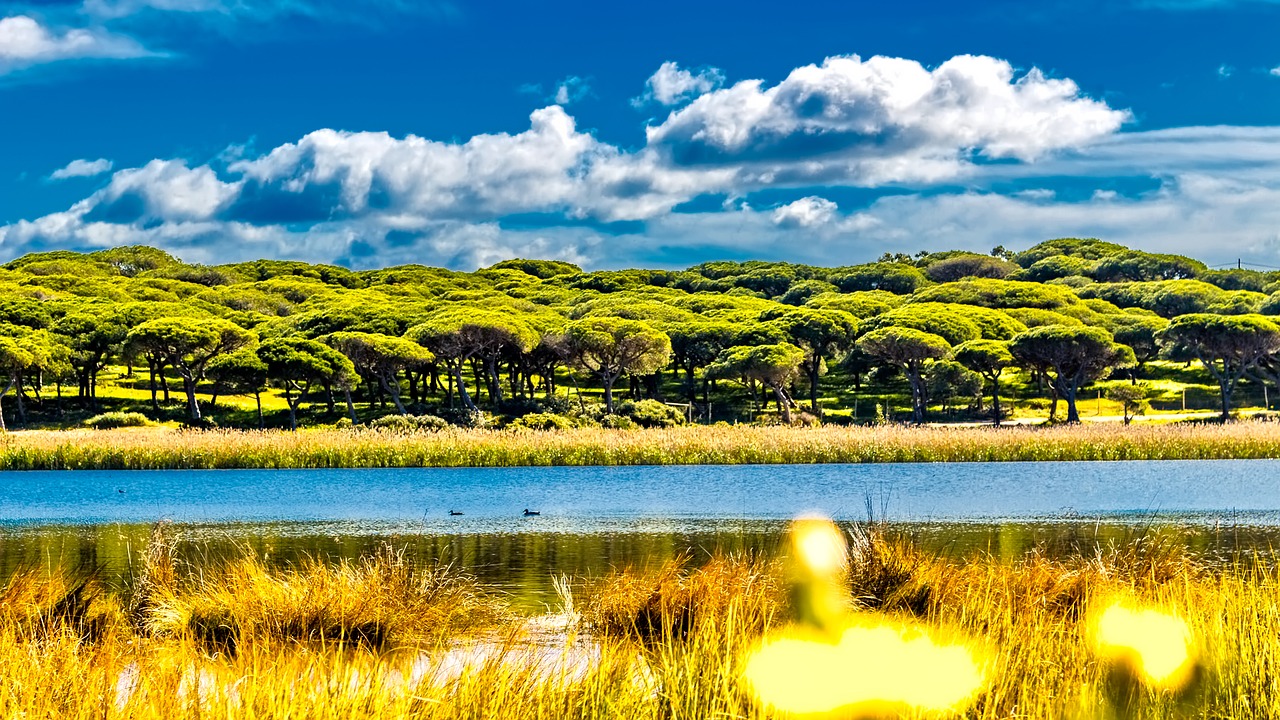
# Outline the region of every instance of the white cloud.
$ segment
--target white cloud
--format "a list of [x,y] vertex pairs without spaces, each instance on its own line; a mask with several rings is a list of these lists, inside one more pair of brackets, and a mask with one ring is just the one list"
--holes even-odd
[[[566,258],[591,266],[638,264],[689,265],[722,250],[833,265],[864,260],[888,250],[994,245],[1120,227],[1122,221],[1178,237],[1194,203],[1220,225],[1219,237],[1244,243],[1273,213],[1225,203],[1214,209],[1222,192],[1194,178],[1233,177],[1236,195],[1274,202],[1273,180],[1280,175],[1280,128],[1195,128],[1115,135],[1128,114],[1082,96],[1076,84],[1032,71],[1017,79],[1007,62],[963,55],[930,70],[908,59],[842,57],[797,69],[773,88],[750,80],[728,87],[692,86],[701,95],[648,131],[648,145],[627,151],[582,132],[561,104],[535,110],[523,132],[480,134],[460,143],[323,128],[257,156],[243,153],[227,167],[161,160],[115,172],[107,186],[63,212],[0,227],[0,254],[13,256],[35,247],[156,244],[194,261],[218,261],[267,255],[368,266],[413,261],[469,268],[513,255]],[[983,193],[903,195],[884,199],[849,215],[815,189],[964,180],[979,188],[1003,180],[1065,175],[1083,177],[1125,173],[1162,178],[1166,190],[1141,199],[1100,197],[1075,204],[1032,189],[1019,198]],[[744,199],[757,191],[798,191],[786,205],[753,211]],[[707,212],[671,212],[678,205],[708,195],[719,195],[724,207]],[[660,81],[648,89],[672,100],[683,92]],[[504,221],[517,215],[537,218],[512,230]]]
[[647,132],[650,147],[667,153],[675,164],[695,166],[737,163],[775,181],[828,181],[868,186],[894,182],[936,182],[964,174],[972,156],[1033,161],[1055,151],[1087,145],[1116,131],[1131,115],[1081,95],[1078,86],[1070,80],[1048,78],[1035,68],[1016,80],[1008,62],[981,56],[957,56],[930,71],[915,61],[877,56],[864,61],[856,56],[827,58],[822,65],[799,67],[777,86],[766,88],[760,80],[749,80],[703,95]]
[[50,62],[73,59],[119,59],[145,57],[152,54],[133,39],[98,28],[76,28],[59,31],[45,26],[31,16],[18,15],[0,18],[0,75],[19,69]]
[[1270,75],[1280,77],[1280,66],[1270,68],[1269,73]]
[[837,204],[827,199],[816,196],[808,196],[777,208],[772,215],[772,222],[780,227],[807,228],[828,224],[836,214],[838,208]]
[[561,106],[566,106],[584,99],[590,94],[591,90],[588,80],[577,76],[569,76],[557,84],[556,91],[553,98],[554,103]]
[[94,160],[78,159],[72,161],[66,166],[55,171],[48,177],[52,180],[58,180],[83,177],[92,177],[110,171],[114,163],[106,158]]
[[1220,64],[1217,70],[1217,74],[1224,79],[1229,78],[1235,74],[1236,70],[1233,66],[1223,63],[1225,64]]
[[280,146],[261,158],[239,162],[230,166],[263,194],[281,199],[338,190],[330,210],[353,215],[370,212],[410,214],[421,217],[491,218],[519,212],[585,212],[579,204],[585,170],[597,155],[617,152],[576,129],[574,121],[559,105],[532,112],[530,130],[517,134],[478,135],[461,144],[437,142],[413,136],[398,140],[385,133],[354,133],[325,130],[313,132],[297,142]]
[[723,72],[717,68],[703,68],[695,72],[679,68],[677,63],[669,61],[663,63],[659,68],[646,82],[645,94],[633,99],[632,104],[638,108],[652,101],[667,106],[675,105],[717,89],[723,85],[725,78]]

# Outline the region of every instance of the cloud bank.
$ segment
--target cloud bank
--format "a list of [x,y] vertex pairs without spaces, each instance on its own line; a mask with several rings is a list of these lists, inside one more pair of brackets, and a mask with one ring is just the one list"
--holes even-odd
[[[1019,74],[1003,60],[966,54],[931,69],[904,58],[842,56],[794,69],[776,86],[749,79],[726,85],[719,70],[690,71],[666,62],[647,80],[644,101],[670,108],[666,117],[650,121],[642,146],[625,150],[582,130],[561,102],[534,111],[520,132],[480,134],[460,142],[323,128],[256,156],[199,163],[167,158],[112,173],[97,191],[61,212],[0,227],[0,256],[53,247],[93,248],[126,243],[156,244],[194,261],[225,261],[270,255],[365,266],[417,261],[467,269],[515,255],[567,259],[592,267],[682,266],[712,257],[760,257],[837,264],[867,260],[887,250],[1012,247],[1059,235],[1100,235],[1123,243],[1203,254],[1205,237],[1219,250],[1276,254],[1280,199],[1280,130],[1273,128],[1191,128],[1145,133],[1121,131],[1131,114],[1084,95],[1074,82],[1032,70]],[[1036,179],[1066,176],[1080,178],[1149,178],[1146,189],[1125,195],[1101,191],[1076,200],[1059,199]],[[833,199],[852,188],[873,194],[858,203]],[[69,177],[99,169],[93,162],[57,171]],[[1014,182],[1016,192],[993,189]]]

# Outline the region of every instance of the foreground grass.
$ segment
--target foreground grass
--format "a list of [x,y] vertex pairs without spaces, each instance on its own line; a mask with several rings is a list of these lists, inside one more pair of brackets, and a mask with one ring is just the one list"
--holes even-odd
[[[551,635],[532,636],[501,609],[501,600],[451,570],[409,568],[391,551],[350,563],[272,570],[253,557],[192,568],[172,568],[160,541],[131,595],[120,599],[97,590],[97,579],[20,573],[0,593],[0,717],[113,718],[637,718],[782,717],[756,703],[739,678],[748,652],[789,619],[787,565],[778,560],[719,556],[698,570],[678,561],[645,571],[623,570],[592,581],[571,583],[579,597],[578,615],[566,593],[569,622]],[[969,718],[1083,718],[1126,717],[1273,718],[1280,714],[1280,605],[1280,576],[1271,564],[1205,565],[1175,543],[1153,536],[1057,558],[1035,551],[1008,563],[984,556],[956,560],[922,552],[908,541],[855,527],[845,587],[848,607],[865,620],[901,623],[962,640],[986,657],[986,680],[962,713]],[[1089,609],[1118,596],[1163,609],[1186,620],[1199,655],[1196,684],[1181,692],[1117,686],[1108,665],[1092,654]],[[237,631],[235,645],[208,641],[210,627]],[[377,641],[350,632],[375,621],[387,628]]]
[[593,429],[541,432],[451,430],[408,434],[364,430],[264,431],[176,431],[160,428],[101,431],[35,431],[0,434],[0,470],[449,467],[922,462],[1229,459],[1280,458],[1280,423],[1259,421],[1224,424],[1151,425],[1123,427],[1114,424],[1048,427],[962,428],[884,426],[803,428],[744,426],[702,426],[630,431]]

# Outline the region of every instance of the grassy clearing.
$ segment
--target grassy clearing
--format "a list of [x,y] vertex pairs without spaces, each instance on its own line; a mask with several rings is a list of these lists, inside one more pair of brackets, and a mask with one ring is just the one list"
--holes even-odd
[[386,433],[377,431],[317,430],[292,433],[281,431],[178,431],[162,428],[97,431],[30,431],[0,435],[0,470],[75,469],[193,469],[383,467],[465,467],[724,464],[1223,459],[1280,458],[1280,423],[1256,421],[1227,424],[1177,424],[1120,427],[1116,424],[1049,427],[963,428],[901,426],[797,428],[741,426],[698,426],[628,431],[581,429],[561,431],[461,431]]
[[[151,552],[155,580],[146,603],[93,593],[88,613],[65,612],[97,582],[22,572],[0,590],[0,717],[125,718],[637,718],[776,717],[756,704],[740,679],[746,654],[793,616],[787,564],[737,556],[716,558],[700,569],[677,563],[574,583],[582,617],[551,638],[523,635],[500,610],[501,601],[456,576],[444,586],[464,589],[432,596],[421,588],[439,586],[440,576],[400,568],[395,553],[372,556],[357,564],[269,571],[255,561],[167,573],[164,552]],[[1059,558],[1035,551],[1005,562],[985,555],[959,559],[934,555],[878,530],[861,528],[850,533],[851,559],[843,580],[848,608],[866,621],[903,623],[965,642],[986,656],[986,680],[963,714],[969,718],[1273,718],[1280,712],[1280,691],[1273,669],[1280,665],[1280,575],[1270,563],[1206,564],[1172,541],[1153,534]],[[1090,644],[1092,609],[1119,596],[1185,619],[1196,649],[1196,682],[1179,692],[1128,685]],[[392,617],[399,631],[381,645],[299,635],[274,620],[241,637],[235,652],[203,643],[191,623],[171,622],[174,604],[219,606],[236,617],[305,617],[321,602],[350,607],[350,622]],[[171,604],[154,600],[170,581]],[[94,633],[81,621],[90,615],[101,619]],[[131,605],[150,622],[129,622]],[[467,642],[488,636],[487,652]],[[438,611],[467,622],[438,621]],[[413,580],[386,582],[403,571]]]

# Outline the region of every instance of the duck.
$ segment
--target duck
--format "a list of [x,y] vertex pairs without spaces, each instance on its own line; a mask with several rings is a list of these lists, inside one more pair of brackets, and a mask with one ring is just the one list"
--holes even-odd
[[460,516],[464,515],[464,513],[460,511],[453,510],[449,510],[448,513],[451,516]]
[[523,512],[523,516],[527,517],[534,516],[539,516],[541,511],[534,511],[526,508]]

